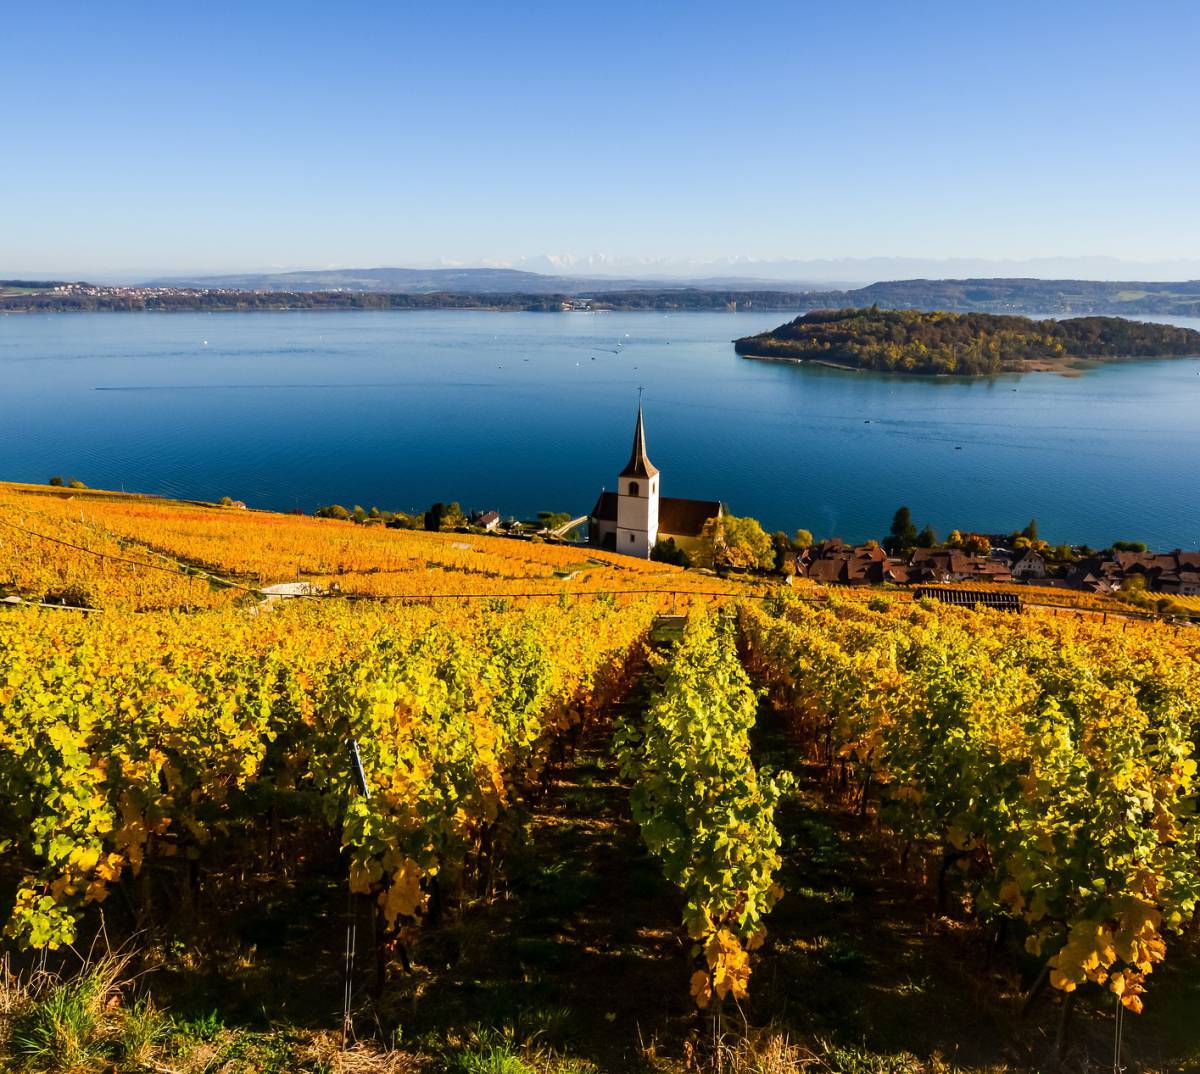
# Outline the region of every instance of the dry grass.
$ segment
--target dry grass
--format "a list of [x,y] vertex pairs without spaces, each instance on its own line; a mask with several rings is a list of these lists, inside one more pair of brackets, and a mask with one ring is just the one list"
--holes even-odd
[[[701,1074],[948,1074],[957,1068],[936,1055],[924,1061],[908,1053],[883,1054],[863,1049],[840,1047],[821,1041],[797,1043],[785,1032],[770,1028],[763,1030],[751,1030],[743,1035],[732,1035],[719,1040],[702,1059],[692,1054],[688,1066]],[[980,1074],[1001,1074],[1002,1068]]]
[[313,1068],[327,1070],[334,1074],[413,1074],[429,1069],[429,1058],[404,1051],[387,1049],[371,1042],[356,1042],[343,1049],[340,1034],[330,1032],[314,1034],[310,1040],[296,1049],[298,1060]]

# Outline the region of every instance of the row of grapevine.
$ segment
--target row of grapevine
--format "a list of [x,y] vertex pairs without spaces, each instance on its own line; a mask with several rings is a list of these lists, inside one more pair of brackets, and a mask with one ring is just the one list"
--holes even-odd
[[931,854],[960,885],[966,907],[1017,934],[1028,952],[1043,957],[1051,985],[1067,993],[1088,982],[1105,986],[1133,1011],[1141,1011],[1147,976],[1165,956],[1168,936],[1189,926],[1200,899],[1200,847],[1196,739],[1200,724],[1200,669],[1194,648],[1153,623],[1120,632],[1091,623],[898,605],[874,610],[852,605],[815,607],[786,602],[773,613],[745,606],[740,613],[745,658],[754,677],[766,685],[798,742],[853,790],[861,804],[878,798],[883,821],[904,848]]
[[0,596],[94,608],[117,608],[136,611],[213,608],[231,604],[238,594],[235,590],[214,588],[206,579],[175,568],[147,549],[129,543],[75,513],[61,510],[51,516],[22,504],[20,510],[11,509],[16,505],[0,494]]
[[252,599],[239,589],[216,588],[204,577],[185,571],[198,568],[249,587],[302,579],[322,591],[357,596],[447,600],[453,596],[515,598],[537,593],[540,598],[613,592],[657,590],[661,609],[682,612],[707,602],[704,594],[715,589],[759,592],[763,589],[599,550],[481,535],[399,530],[318,518],[228,509],[92,492],[36,490],[0,484],[0,594],[97,608],[141,611],[210,608]]
[[681,890],[685,898],[684,925],[694,944],[693,957],[705,964],[692,975],[690,992],[701,1009],[732,994],[735,1000],[746,996],[750,971],[750,953],[762,945],[766,932],[764,918],[782,893],[773,876],[780,866],[780,837],[774,822],[774,811],[785,780],[754,769],[749,738],[757,713],[757,697],[738,659],[732,623],[710,614],[690,617],[683,637],[666,664],[658,669],[659,680],[643,715],[621,721],[614,738],[623,776],[632,780],[631,808],[647,846],[660,860],[667,878]]
[[296,576],[340,576],[376,573],[408,573],[433,567],[462,573],[515,579],[544,577],[586,568],[591,563],[631,574],[672,575],[683,573],[679,568],[570,545],[514,540],[496,536],[389,529],[380,524],[356,525],[348,522],[290,514],[240,510],[161,500],[151,497],[124,497],[90,491],[32,490],[0,483],[0,502],[8,511],[70,522],[81,518],[119,537],[207,567],[265,581]]
[[[475,611],[300,604],[253,616],[234,611],[82,617],[18,609],[0,616],[0,852],[19,878],[6,932],[29,946],[54,947],[72,940],[85,909],[153,867],[254,852],[264,816],[275,810],[337,840],[349,858],[353,890],[374,896],[393,934],[417,923],[433,878],[449,883],[516,795],[536,781],[563,734],[622,687],[623,668],[649,628],[653,609],[602,602],[514,610],[504,616]],[[371,797],[354,794],[345,746],[351,738],[360,741]]]

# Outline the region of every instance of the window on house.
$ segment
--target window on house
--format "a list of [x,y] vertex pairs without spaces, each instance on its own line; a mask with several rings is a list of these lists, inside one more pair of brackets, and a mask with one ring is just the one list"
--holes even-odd
[[637,482],[630,482],[629,489],[629,495],[635,496],[639,495],[639,487]]
[[629,534],[629,541],[632,542],[636,539],[633,533]]

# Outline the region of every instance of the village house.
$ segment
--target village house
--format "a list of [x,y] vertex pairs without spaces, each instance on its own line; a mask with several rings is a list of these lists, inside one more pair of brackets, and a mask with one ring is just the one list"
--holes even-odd
[[799,553],[796,559],[796,574],[821,584],[905,584],[908,580],[908,565],[903,559],[890,556],[876,543],[850,547],[836,538],[814,546]]
[[647,559],[658,541],[672,539],[678,548],[688,551],[694,550],[706,521],[724,514],[721,502],[663,497],[660,493],[661,473],[648,459],[642,407],[639,403],[634,439],[629,461],[618,477],[616,492],[602,491],[592,510],[588,523],[589,542],[593,546]]
[[1146,590],[1181,596],[1200,595],[1200,553],[1176,551],[1169,553],[1115,551],[1091,557],[1078,563],[1068,576],[1068,583],[1076,587],[1099,593],[1111,593],[1120,589],[1135,577],[1143,578]]
[[481,528],[489,532],[497,530],[500,527],[501,517],[498,511],[494,510],[479,512],[474,512],[470,518],[470,525]]
[[1038,580],[1046,578],[1046,565],[1044,557],[1034,549],[1026,548],[1016,552],[1009,561],[1012,578],[1021,581],[1034,579]]
[[987,582],[1011,582],[1013,578],[1012,570],[1005,560],[988,556],[972,555],[957,550],[937,549],[915,549],[909,563],[909,581],[914,583],[945,582],[973,580]]

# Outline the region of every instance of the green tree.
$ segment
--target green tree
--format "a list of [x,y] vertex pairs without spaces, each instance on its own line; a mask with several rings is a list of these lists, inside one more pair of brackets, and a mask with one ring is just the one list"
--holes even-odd
[[1038,542],[1038,528],[1036,518],[1031,518],[1031,520],[1022,532],[1022,536],[1028,538],[1032,544]]
[[48,483],[50,486],[57,487],[63,487],[65,483],[63,477],[56,475],[50,477]]
[[917,528],[913,522],[910,509],[906,506],[901,506],[894,514],[889,537],[884,543],[884,548],[893,553],[910,551],[916,545],[918,534]]
[[447,504],[440,502],[435,502],[424,515],[424,527],[426,531],[449,530],[466,525],[466,519],[458,502]]
[[664,539],[659,539],[651,550],[650,556],[651,560],[686,567],[691,567],[691,558],[687,551],[677,546],[674,538],[669,537]]
[[927,524],[916,537],[916,547],[927,549],[931,549],[937,547],[937,536],[931,525]]
[[770,536],[774,554],[774,569],[781,574],[787,574],[794,562],[797,549],[792,541],[784,531],[777,531]]
[[349,511],[341,505],[334,504],[330,505],[319,506],[314,513],[316,517],[327,518],[339,520],[347,520],[351,517]]
[[706,521],[701,533],[699,545],[699,557],[702,562],[715,569],[752,570],[771,570],[775,565],[775,551],[770,538],[755,518],[720,515]]
[[795,534],[793,541],[794,547],[798,550],[805,550],[812,547],[813,543],[813,534],[809,531],[805,529],[798,529]]

